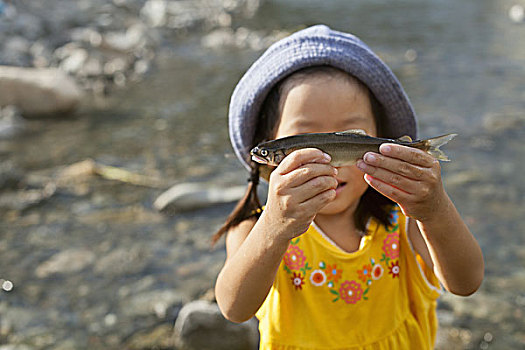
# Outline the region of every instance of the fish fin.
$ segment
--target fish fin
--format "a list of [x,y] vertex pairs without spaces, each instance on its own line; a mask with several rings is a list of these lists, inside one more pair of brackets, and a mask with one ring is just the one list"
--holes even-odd
[[455,137],[458,135],[452,132],[452,134],[448,134],[429,139],[425,141],[425,142],[429,148],[427,152],[429,154],[441,161],[449,161],[449,159],[444,152],[440,150],[440,147],[446,144]]
[[345,134],[355,134],[359,135],[368,136],[364,130],[362,129],[351,129],[343,131],[334,133],[337,134],[342,135]]
[[404,135],[397,139],[397,141],[404,142],[411,142],[413,141],[411,137],[407,135]]

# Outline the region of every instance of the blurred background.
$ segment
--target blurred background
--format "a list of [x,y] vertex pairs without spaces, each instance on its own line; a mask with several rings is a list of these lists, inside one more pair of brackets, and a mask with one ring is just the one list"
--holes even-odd
[[[246,183],[247,174],[233,155],[227,132],[227,113],[230,94],[246,68],[274,41],[305,26],[320,23],[358,35],[393,69],[408,93],[419,116],[419,133],[422,138],[452,132],[460,135],[444,149],[453,161],[442,165],[446,188],[483,249],[487,273],[481,289],[468,299],[445,294],[438,303],[440,325],[436,349],[525,349],[525,154],[525,0],[358,1],[270,0],[43,0],[0,0],[0,349],[175,349],[174,326],[182,307],[195,299],[213,301],[211,290],[225,257],[223,240],[212,250],[209,238],[223,222]],[[235,348],[221,345],[227,331],[220,328],[215,346],[193,345],[197,349]]]

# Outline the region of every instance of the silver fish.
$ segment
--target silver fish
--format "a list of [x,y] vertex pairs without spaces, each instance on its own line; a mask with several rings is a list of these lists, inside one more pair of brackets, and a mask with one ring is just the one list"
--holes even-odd
[[250,151],[251,156],[253,161],[269,166],[277,166],[287,155],[296,150],[307,148],[316,148],[321,150],[331,156],[331,164],[336,167],[355,164],[358,159],[362,159],[365,153],[370,152],[374,152],[378,153],[380,145],[384,143],[393,143],[416,148],[424,151],[441,161],[449,161],[449,159],[439,148],[454,138],[458,134],[448,134],[424,140],[418,140],[414,141],[408,136],[403,136],[397,139],[391,139],[372,137],[367,135],[363,130],[357,129],[347,130],[347,131],[327,133],[312,133],[295,135],[260,143]]

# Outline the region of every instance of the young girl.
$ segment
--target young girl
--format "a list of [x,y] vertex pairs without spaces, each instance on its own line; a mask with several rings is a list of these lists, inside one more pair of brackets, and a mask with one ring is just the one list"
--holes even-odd
[[372,136],[395,138],[406,135],[416,138],[415,115],[406,94],[388,67],[361,41],[353,35],[334,31],[325,26],[315,26],[296,33],[274,44],[248,70],[235,89],[230,106],[230,133],[236,154],[253,175],[246,194],[215,238],[226,232],[227,260],[216,282],[216,299],[225,317],[234,322],[245,321],[256,315],[259,320],[262,349],[433,349],[437,325],[435,309],[441,290],[439,283],[454,294],[468,295],[476,291],[483,278],[483,259],[479,246],[459,215],[443,188],[438,160],[419,150],[394,144],[382,144],[379,153],[368,153],[355,165],[336,168],[330,165],[330,156],[317,149],[303,149],[291,153],[271,172],[266,207],[261,210],[256,193],[260,167],[250,160],[249,150],[261,141],[302,133],[325,132],[360,129]]

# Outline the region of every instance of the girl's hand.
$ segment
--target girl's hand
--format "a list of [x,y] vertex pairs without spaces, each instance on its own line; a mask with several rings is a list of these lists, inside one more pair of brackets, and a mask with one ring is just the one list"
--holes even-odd
[[335,177],[337,170],[329,164],[330,156],[317,149],[310,148],[295,151],[285,157],[279,165],[272,173],[269,180],[269,190],[267,204],[262,216],[269,219],[269,223],[276,224],[276,231],[282,234],[288,240],[303,234],[308,228],[319,210],[335,198],[336,194],[337,181]]
[[428,219],[439,209],[439,205],[445,201],[446,196],[441,179],[441,172],[439,161],[424,151],[410,147],[394,144],[382,144],[379,149],[380,154],[369,152],[364,155],[363,160],[358,161],[357,167],[366,173],[365,178],[368,184],[381,193],[399,204],[404,214],[417,220],[424,221]]

